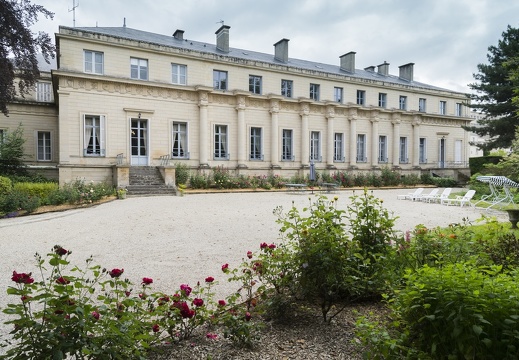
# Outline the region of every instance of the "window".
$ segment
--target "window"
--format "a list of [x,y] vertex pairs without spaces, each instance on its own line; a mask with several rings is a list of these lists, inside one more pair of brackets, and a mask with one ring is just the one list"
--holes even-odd
[[426,112],[426,99],[424,98],[420,98],[419,101],[419,112]]
[[104,54],[101,52],[88,51],[86,49],[84,52],[84,72],[98,74],[102,75],[104,71],[103,67],[104,59]]
[[387,148],[387,136],[379,136],[379,143],[378,158],[378,162],[381,163],[387,163],[388,161]]
[[36,86],[36,100],[39,102],[51,102],[52,100],[52,88],[51,83],[42,82],[38,82]]
[[360,105],[365,105],[365,91],[361,90],[357,90],[357,104]]
[[173,122],[172,134],[173,144],[172,151],[172,155],[171,153],[172,158],[182,158],[187,159],[189,158],[188,145],[188,128],[186,122]]
[[285,161],[292,161],[294,160],[293,151],[293,134],[292,130],[288,129],[283,129],[282,136],[282,160]]
[[462,153],[463,148],[462,144],[463,144],[462,140],[455,140],[454,155],[454,160],[456,164],[461,164],[462,162]]
[[400,163],[407,164],[408,162],[408,151],[407,144],[408,146],[407,137],[400,137],[400,144],[399,161]]
[[186,85],[187,83],[187,66],[185,65],[176,64],[172,64],[172,83],[175,84],[182,85]]
[[83,150],[84,156],[105,156],[105,128],[104,130],[105,122],[105,117],[96,115],[84,115],[84,139]]
[[320,150],[320,132],[314,131],[312,131],[310,135],[310,161],[315,161],[319,162],[321,161]]
[[356,161],[359,162],[365,162],[367,161],[366,150],[366,135],[364,134],[358,134],[357,137],[357,156]]
[[407,96],[400,96],[399,99],[399,109],[402,110],[407,110]]
[[227,80],[227,73],[226,71],[222,71],[214,70],[213,73],[213,85],[214,89],[221,90],[227,90],[227,85],[228,87]]
[[334,138],[334,161],[341,162],[345,161],[344,160],[344,148],[343,137],[343,133],[335,133]]
[[51,159],[51,135],[49,131],[38,131],[37,134],[37,160],[40,161],[50,161]]
[[446,101],[440,101],[439,106],[439,112],[441,115],[445,115],[446,113]]
[[460,103],[456,103],[456,114],[454,115],[458,116],[462,116],[462,104]]
[[227,129],[227,125],[215,125],[214,136],[214,159],[227,160],[229,159],[228,148]]
[[378,103],[379,107],[386,108],[387,104],[387,94],[385,93],[379,93]]
[[293,81],[289,80],[281,80],[281,95],[286,97],[291,98],[292,96]]
[[343,101],[343,88],[335,87],[334,88],[334,100],[335,102],[342,103]]
[[319,99],[319,95],[320,85],[318,84],[310,84],[310,98],[316,101],[320,100]]
[[262,129],[257,127],[251,127],[250,130],[250,160],[263,160],[262,149]]
[[426,142],[426,138],[420,138],[419,141],[419,163],[426,164],[427,162],[427,153]]
[[249,75],[249,91],[254,94],[261,94],[261,92],[262,78],[259,76]]
[[148,60],[135,58],[131,58],[131,79],[147,80],[148,78]]

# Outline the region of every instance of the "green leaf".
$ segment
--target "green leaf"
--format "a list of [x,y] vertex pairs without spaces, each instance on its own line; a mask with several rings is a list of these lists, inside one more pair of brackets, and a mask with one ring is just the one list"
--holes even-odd
[[472,328],[475,334],[478,336],[483,332],[483,330],[480,326],[476,325],[473,325]]

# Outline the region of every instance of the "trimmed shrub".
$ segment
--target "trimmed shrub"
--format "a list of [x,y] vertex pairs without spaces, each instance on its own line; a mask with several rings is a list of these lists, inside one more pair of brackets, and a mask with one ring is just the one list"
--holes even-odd
[[450,187],[454,187],[458,184],[457,183],[453,178],[446,177],[442,177],[434,178],[433,176],[433,182],[436,186],[441,187],[445,187],[443,188]]
[[21,183],[14,183],[13,189],[22,193],[24,193],[31,197],[39,197],[41,205],[46,205],[50,203],[49,200],[50,195],[58,189],[59,187],[57,183],[34,183],[25,182]]
[[9,178],[1,176],[0,177],[0,196],[4,195],[12,191],[12,182]]
[[192,174],[191,173],[189,180],[189,184],[190,188],[195,189],[207,189],[209,186],[209,177],[205,174],[197,172]]
[[0,212],[4,214],[8,214],[14,212],[22,210],[30,213],[37,209],[40,205],[40,201],[38,197],[30,196],[23,192],[15,190],[0,198]]

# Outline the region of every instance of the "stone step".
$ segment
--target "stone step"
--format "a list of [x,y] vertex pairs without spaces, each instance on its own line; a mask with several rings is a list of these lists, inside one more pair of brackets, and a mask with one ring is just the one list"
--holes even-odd
[[175,187],[169,187],[163,184],[161,185],[131,185],[127,187],[127,196],[152,196],[152,195],[156,196],[160,195],[167,196],[176,195]]

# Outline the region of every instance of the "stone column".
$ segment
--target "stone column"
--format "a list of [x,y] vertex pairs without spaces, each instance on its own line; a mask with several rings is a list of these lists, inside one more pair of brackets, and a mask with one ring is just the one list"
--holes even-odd
[[350,131],[349,152],[349,163],[350,167],[352,166],[356,166],[356,135],[357,137],[356,130],[357,115],[356,111],[354,112],[350,112],[349,118],[350,124]]
[[378,129],[379,119],[375,114],[371,119],[372,126],[371,155],[371,163],[372,167],[378,167],[378,138],[379,134]]
[[245,114],[245,96],[238,96],[238,104],[236,107],[238,114],[238,128],[237,134],[238,138],[237,140],[238,168],[247,168],[246,163],[245,165],[246,159],[246,137]]
[[326,115],[327,121],[327,130],[326,153],[326,162],[328,168],[335,168],[334,163],[334,153],[335,149],[334,142],[334,122],[335,114],[334,110],[335,110],[333,106],[328,106]]
[[413,127],[413,150],[411,154],[412,164],[413,167],[419,167],[419,154],[420,148],[419,150],[420,134],[420,125],[421,123],[417,115],[412,123]]
[[394,116],[392,121],[393,127],[393,166],[395,167],[399,167],[399,155],[400,133],[400,125],[401,121],[399,117]]
[[275,99],[271,99],[270,103],[271,109],[270,107],[271,119],[271,142],[270,140],[271,148],[271,160],[270,158],[272,168],[279,168],[279,135],[278,123],[279,105],[279,100]]
[[[59,109],[58,126],[60,134],[59,139],[59,165],[70,164],[70,144],[71,136],[69,135],[71,122],[69,118],[69,107],[70,99],[68,99],[70,93],[62,90],[58,90],[59,97],[64,100],[59,102]],[[79,156],[83,156],[83,149],[79,148],[80,153]],[[83,119],[80,119],[81,129],[83,128]],[[82,136],[83,142],[84,140],[84,136]]]
[[300,114],[302,118],[301,142],[301,167],[308,167],[309,165],[309,129],[308,131],[309,104],[305,103],[301,103],[301,110]]
[[209,168],[208,159],[209,161],[209,149],[211,146],[211,142],[209,141],[209,137],[208,112],[208,93],[205,91],[199,91],[199,119],[200,117],[199,126],[199,168]]

